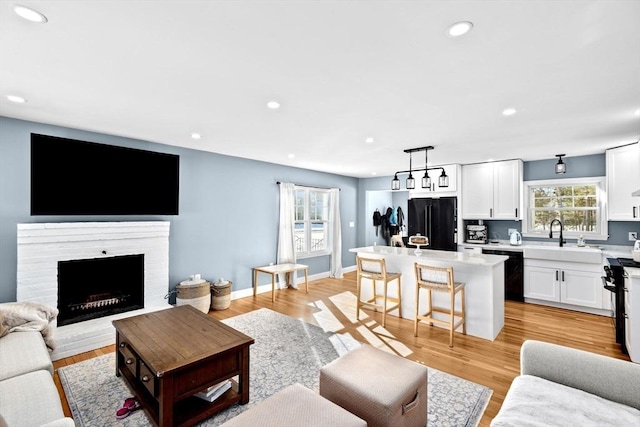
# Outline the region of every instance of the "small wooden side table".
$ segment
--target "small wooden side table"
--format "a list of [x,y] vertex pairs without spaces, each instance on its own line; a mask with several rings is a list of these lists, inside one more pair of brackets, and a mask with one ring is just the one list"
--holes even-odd
[[306,293],[308,293],[308,267],[307,265],[291,263],[285,263],[283,264],[278,264],[253,268],[253,293],[255,297],[257,295],[258,281],[258,273],[260,272],[272,275],[271,276],[272,286],[272,302],[275,302],[275,290],[276,276],[279,274],[286,274],[286,282],[289,287],[292,273],[302,270],[304,273]]

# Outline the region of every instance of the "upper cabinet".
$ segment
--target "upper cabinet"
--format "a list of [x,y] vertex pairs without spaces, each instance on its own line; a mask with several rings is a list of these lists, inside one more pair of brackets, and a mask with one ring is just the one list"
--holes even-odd
[[606,150],[606,173],[608,205],[608,219],[612,221],[640,221],[640,197],[631,196],[632,193],[640,189],[640,161],[639,154],[640,148],[638,143],[628,145],[612,149]]
[[415,178],[416,188],[413,190],[409,190],[410,197],[429,197],[429,194],[434,193],[455,193],[458,189],[458,181],[460,165],[456,164],[448,164],[450,165],[434,166],[436,168],[442,167],[449,178],[449,185],[446,187],[440,187],[438,184],[442,170],[436,169],[429,171],[429,175],[432,183],[430,188],[421,188],[422,180],[425,171],[414,172],[413,177]]
[[521,193],[523,164],[521,160],[503,161],[462,166],[462,219],[470,219],[517,220],[521,218]]

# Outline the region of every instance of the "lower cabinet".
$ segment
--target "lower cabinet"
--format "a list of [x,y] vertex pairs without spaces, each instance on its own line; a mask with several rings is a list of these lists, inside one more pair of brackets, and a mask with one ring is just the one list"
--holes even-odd
[[528,298],[599,309],[603,309],[603,297],[600,264],[558,262],[532,259],[524,259],[524,297]]

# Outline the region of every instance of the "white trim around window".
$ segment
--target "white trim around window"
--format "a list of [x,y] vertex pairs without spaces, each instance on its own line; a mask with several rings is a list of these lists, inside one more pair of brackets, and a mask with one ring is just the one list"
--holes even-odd
[[[549,232],[549,228],[538,230],[534,229],[532,219],[535,212],[549,211],[578,212],[591,212],[595,214],[595,230],[571,230],[569,226],[563,230],[563,238],[576,239],[581,235],[587,240],[608,240],[608,228],[606,204],[607,198],[605,177],[589,177],[587,178],[577,178],[557,179],[530,181],[525,181],[523,187],[524,209],[522,223],[522,233],[524,237],[544,238],[548,238]],[[532,203],[533,197],[532,192],[535,188],[546,187],[570,187],[591,186],[595,186],[596,194],[596,204],[588,207],[576,207],[560,206],[556,208],[543,207],[533,208]],[[558,230],[554,226],[554,237],[557,236]],[[561,198],[570,199],[573,196],[564,196]]]
[[[331,248],[329,216],[330,208],[330,190],[295,185],[294,189],[295,201],[294,234],[296,259],[301,259],[318,256],[329,255],[332,253]],[[304,196],[302,199],[298,196],[304,192]]]

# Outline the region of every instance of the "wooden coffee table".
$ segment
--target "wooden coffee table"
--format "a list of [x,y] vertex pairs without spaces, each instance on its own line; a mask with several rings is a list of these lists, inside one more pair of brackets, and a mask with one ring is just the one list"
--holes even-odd
[[[249,346],[254,343],[253,339],[188,305],[112,321],[116,331],[117,356],[116,361],[116,375],[124,378],[154,422],[160,426],[190,426],[235,403],[246,404],[249,400]],[[238,380],[233,387],[212,403],[192,395],[211,386],[236,376]]]

